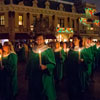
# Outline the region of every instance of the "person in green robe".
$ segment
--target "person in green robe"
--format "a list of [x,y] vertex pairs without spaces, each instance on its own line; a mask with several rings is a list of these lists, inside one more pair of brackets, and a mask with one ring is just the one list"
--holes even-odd
[[69,99],[72,100],[81,100],[82,98],[82,93],[83,85],[82,87],[83,83],[84,71],[86,70],[85,61],[84,56],[83,58],[84,54],[82,46],[82,40],[79,36],[75,35],[74,37],[73,35],[73,45],[74,43],[73,49],[70,49],[68,53],[67,66],[66,73],[67,71],[67,77],[68,81],[67,79],[68,89]]
[[54,81],[54,77],[53,73],[55,66],[55,60],[53,50],[46,45],[44,45],[44,38],[42,34],[37,34],[36,37],[36,41],[37,45],[33,48],[32,52],[30,52],[29,59],[27,64],[26,73],[26,79],[28,79],[29,96],[28,100],[56,100],[56,94]]
[[65,53],[65,60],[63,66],[64,64],[64,80],[66,77],[66,71],[67,65],[66,67],[67,63],[68,53],[70,49],[68,44],[69,43],[65,42],[63,44],[63,49]]
[[25,50],[24,44],[22,43],[19,49],[18,54],[18,58],[19,62],[25,62],[26,61]]
[[94,54],[95,60],[95,64],[94,71],[99,67],[99,63],[100,59],[99,61],[100,57],[100,41],[98,40],[97,42],[92,48]]
[[59,42],[56,42],[55,48],[56,47],[54,51],[56,63],[55,72],[54,70],[56,84],[58,84],[63,78],[64,70],[63,66],[64,68],[64,63],[66,56],[66,55],[64,51],[61,47]]
[[94,78],[93,80],[95,69],[95,56],[97,49],[96,51],[96,47],[95,43],[93,43],[91,38],[87,38],[86,40],[88,49],[89,49],[89,53],[92,55],[90,55],[92,59],[92,62],[91,67],[89,67],[91,71],[90,72],[89,74],[90,78],[89,77],[90,82],[94,82]]
[[3,84],[4,94],[5,100],[14,100],[16,96],[18,91],[17,76],[17,56],[15,52],[14,51],[13,47],[10,42],[5,42],[3,46],[3,55],[2,62],[3,70],[2,68],[3,74],[3,79],[4,77]]

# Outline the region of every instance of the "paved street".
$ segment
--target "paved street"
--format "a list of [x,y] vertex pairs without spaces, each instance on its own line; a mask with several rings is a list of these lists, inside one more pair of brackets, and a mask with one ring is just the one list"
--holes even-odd
[[[17,98],[17,100],[27,100],[27,94],[28,90],[27,85],[27,81],[25,79],[25,71],[26,67],[25,69],[25,64],[21,63],[23,64],[19,64],[18,67],[18,80],[19,92]],[[84,99],[85,100],[100,100],[100,71],[96,71],[94,78],[95,82],[93,84],[92,82],[89,89],[90,90],[86,92],[83,97]],[[57,89],[57,94],[58,100],[69,100],[67,94],[67,90],[65,81],[63,81],[61,85],[60,83],[60,87],[61,88]]]

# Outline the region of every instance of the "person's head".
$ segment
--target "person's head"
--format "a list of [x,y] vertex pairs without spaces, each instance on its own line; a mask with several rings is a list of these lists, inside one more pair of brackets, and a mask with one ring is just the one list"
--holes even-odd
[[92,38],[90,37],[88,38],[87,39],[87,43],[90,44],[91,44],[92,40]]
[[67,43],[65,41],[63,44],[63,48],[67,48]]
[[11,42],[4,42],[3,49],[4,52],[9,53],[10,51],[14,52],[14,48]]
[[76,35],[75,36],[74,34],[73,39],[74,46],[78,46],[81,47],[82,45],[82,38],[80,36]]
[[8,42],[5,42],[3,46],[3,51],[7,53],[11,52],[10,51],[10,46]]
[[55,49],[60,48],[60,42],[56,42],[55,46],[57,48]]
[[35,38],[36,40],[37,45],[41,45],[44,44],[44,38],[43,34],[37,34]]

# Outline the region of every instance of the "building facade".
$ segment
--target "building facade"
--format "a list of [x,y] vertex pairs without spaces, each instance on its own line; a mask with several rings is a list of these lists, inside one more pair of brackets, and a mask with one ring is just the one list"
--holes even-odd
[[[4,0],[1,0],[0,3],[0,37],[1,39],[6,38],[8,38],[13,41],[16,39],[19,39],[28,38],[28,37],[34,30],[34,24],[35,24],[37,19],[40,19],[41,15],[46,19],[48,20],[49,26],[51,26],[55,28],[55,31],[57,28],[59,24],[59,28],[66,28],[66,31],[62,31],[58,34],[60,34],[63,32],[63,34],[65,34],[69,37],[73,34],[67,34],[67,29],[68,28],[74,29],[73,30],[74,34],[79,34],[82,36],[89,36],[98,37],[99,33],[99,26],[93,23],[94,20],[98,20],[99,18],[96,16],[87,17],[86,14],[81,13],[77,13],[76,10],[74,3],[72,2],[65,1],[53,0],[33,0],[33,5],[31,6],[27,6],[22,2],[21,2],[18,4],[13,4],[12,0],[10,0],[10,3],[5,5]],[[91,25],[90,28],[89,30],[88,27],[89,26],[83,25],[85,24],[81,22],[81,18],[87,18],[87,20],[90,19],[93,21],[87,23]],[[87,9],[89,7],[94,8],[95,8],[95,5],[85,3],[84,5]],[[41,1],[43,2],[40,2]]]

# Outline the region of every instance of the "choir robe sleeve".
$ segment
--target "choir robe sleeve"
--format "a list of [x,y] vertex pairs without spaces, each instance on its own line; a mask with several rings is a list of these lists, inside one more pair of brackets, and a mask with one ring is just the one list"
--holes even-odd
[[48,70],[51,75],[53,74],[53,70],[54,70],[56,64],[54,55],[53,50],[49,48],[49,49],[45,51],[46,55],[45,53],[46,57],[46,65]]
[[88,63],[89,65],[92,61],[92,58],[89,54],[89,53],[84,50],[82,50],[81,57],[84,61],[84,66],[85,68],[83,69],[87,70],[88,68]]
[[[50,74],[45,73],[45,70],[43,73],[43,78],[42,76],[43,83],[44,91],[48,98],[48,100],[56,100],[56,92],[54,82],[53,73],[55,66],[56,62],[55,64],[55,59],[54,55],[53,50],[49,48],[50,49],[48,49],[44,52],[44,56],[47,56],[46,57],[46,58],[44,61],[45,64],[46,62],[47,69],[49,73]],[[45,57],[42,57],[44,58],[45,58]],[[43,61],[42,60],[42,62],[43,62]]]
[[61,53],[61,61],[63,64],[66,58],[66,54],[62,48]]

